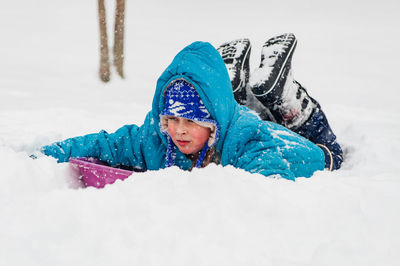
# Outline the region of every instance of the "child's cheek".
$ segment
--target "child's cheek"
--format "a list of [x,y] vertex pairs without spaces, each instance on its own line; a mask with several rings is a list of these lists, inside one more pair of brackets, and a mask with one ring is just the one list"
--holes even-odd
[[204,128],[200,126],[199,126],[192,130],[192,137],[196,139],[197,141],[202,143],[209,139],[209,135],[210,137],[210,132],[208,128]]
[[176,126],[172,123],[168,123],[168,127],[167,130],[168,134],[172,137],[174,137],[176,132]]

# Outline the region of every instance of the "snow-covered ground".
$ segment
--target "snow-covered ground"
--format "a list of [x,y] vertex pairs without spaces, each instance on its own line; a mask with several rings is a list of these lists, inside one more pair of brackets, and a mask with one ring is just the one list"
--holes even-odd
[[[96,1],[23,1],[6,1],[0,10],[0,229],[0,265],[283,265],[399,265],[400,235],[400,116],[398,71],[400,36],[398,12],[400,5],[396,0],[368,1],[317,1],[240,1],[214,0],[192,1],[183,0],[127,1],[125,81],[113,75],[110,84],[102,84],[97,77],[99,39]],[[173,168],[155,172],[138,173],[103,189],[75,189],[74,173],[67,164],[58,164],[51,158],[29,159],[28,154],[41,145],[65,138],[102,130],[113,131],[125,123],[141,123],[150,107],[157,78],[179,50],[194,40],[210,41],[214,45],[239,37],[249,37],[253,45],[251,63],[253,70],[259,63],[261,46],[267,38],[285,32],[295,32],[299,42],[294,58],[294,75],[321,104],[346,151],[346,160],[341,170],[334,172],[319,172],[309,179],[299,178],[296,182],[268,178],[229,167],[212,166],[189,173]],[[114,1],[107,1],[109,17],[113,14]]]

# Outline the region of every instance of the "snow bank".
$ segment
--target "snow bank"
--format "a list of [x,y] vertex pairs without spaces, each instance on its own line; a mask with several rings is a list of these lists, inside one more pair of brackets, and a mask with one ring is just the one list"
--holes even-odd
[[[66,182],[60,182],[60,176],[75,176],[66,166],[56,166],[51,159],[45,158],[23,163],[28,172],[10,168],[1,188],[2,215],[1,240],[2,259],[15,265],[49,264],[66,265],[77,263],[84,265],[136,264],[143,265],[241,265],[245,264],[310,265],[372,265],[394,263],[395,247],[399,246],[399,240],[391,237],[400,233],[397,225],[400,221],[397,209],[399,182],[390,177],[362,180],[362,177],[351,177],[344,174],[320,172],[310,179],[299,179],[295,182],[279,179],[270,179],[229,167],[212,166],[190,173],[174,168],[156,172],[136,173],[124,181],[120,181],[101,190],[92,188],[82,189],[70,189]],[[25,159],[19,156],[20,162]]]

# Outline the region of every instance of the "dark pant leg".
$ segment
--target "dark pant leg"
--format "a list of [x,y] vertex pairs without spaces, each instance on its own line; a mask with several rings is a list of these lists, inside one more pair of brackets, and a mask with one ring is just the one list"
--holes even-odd
[[330,170],[334,170],[339,169],[343,161],[343,152],[339,144],[336,140],[336,137],[331,128],[324,113],[318,104],[318,106],[314,111],[308,121],[298,128],[293,131],[308,139],[312,142],[319,146],[323,151],[325,155],[325,168]]

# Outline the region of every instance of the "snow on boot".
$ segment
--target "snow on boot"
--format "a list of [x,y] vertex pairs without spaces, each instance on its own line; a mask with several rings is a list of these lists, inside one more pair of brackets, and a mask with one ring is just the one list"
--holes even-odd
[[249,78],[249,62],[251,47],[249,39],[245,39],[236,40],[222,44],[217,50],[221,55],[224,62],[227,68],[231,83],[235,99],[240,104],[245,105],[247,96],[246,93],[246,88]]
[[308,94],[305,88],[301,86],[301,84],[294,80],[292,74],[290,70],[283,88],[281,96],[276,102],[272,104],[268,104],[270,113],[274,116],[276,122],[290,129],[294,130],[304,124],[309,118],[316,107],[318,103],[312,98]]
[[282,91],[286,82],[287,77],[291,68],[291,64],[292,56],[296,47],[297,41],[293,33],[287,33],[270,39],[266,41],[262,49],[261,62],[260,66],[251,75],[249,82],[249,84],[254,95],[258,100],[264,104],[273,104],[281,98]]

